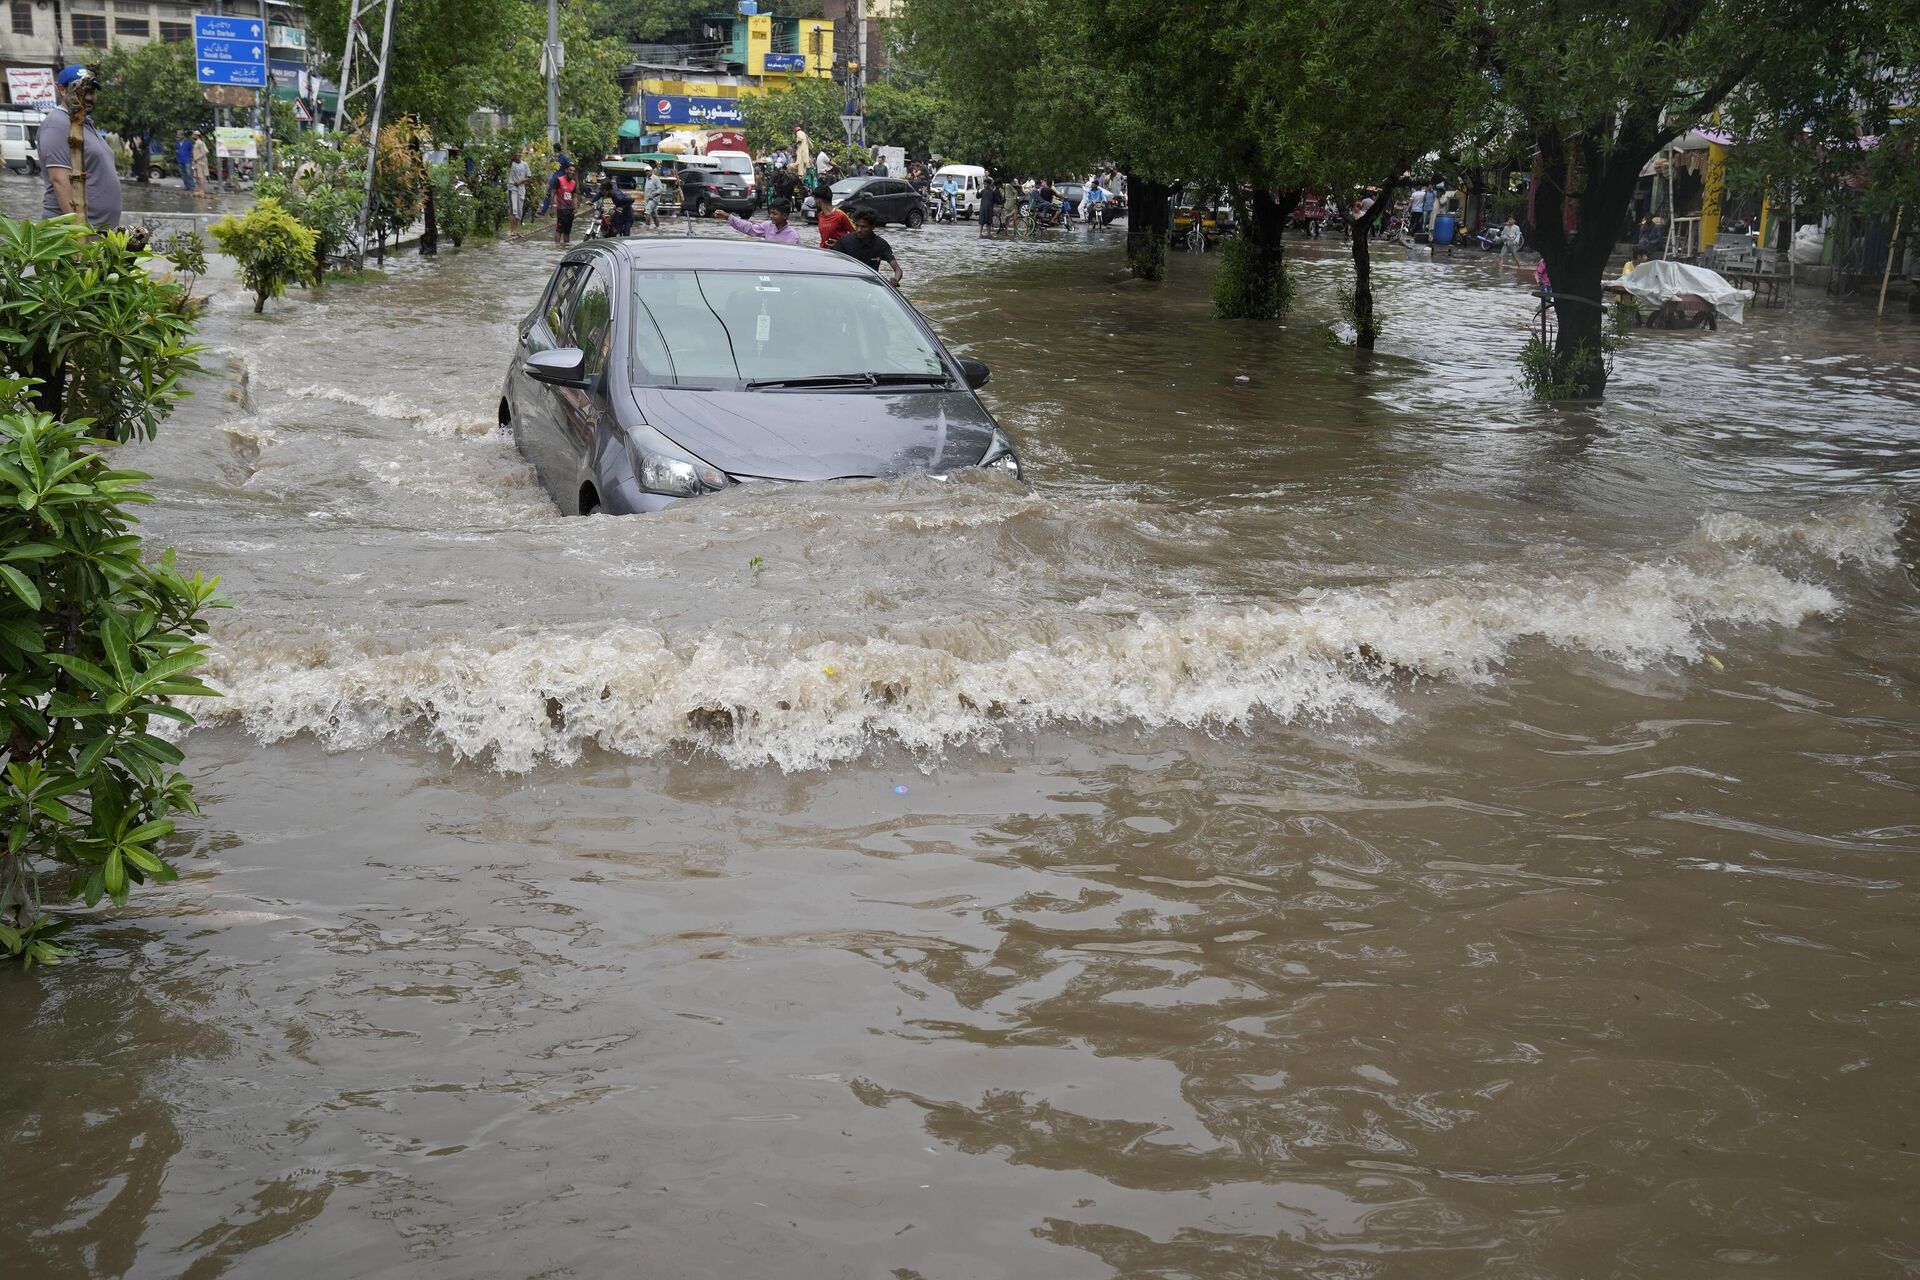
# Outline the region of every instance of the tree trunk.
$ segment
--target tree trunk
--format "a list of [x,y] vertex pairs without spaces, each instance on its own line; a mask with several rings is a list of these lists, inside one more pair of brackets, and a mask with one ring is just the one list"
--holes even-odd
[[1129,267],[1134,279],[1157,281],[1165,278],[1167,240],[1171,189],[1168,185],[1142,179],[1130,173],[1126,177],[1128,206],[1127,210],[1128,224],[1126,248]]
[[256,293],[254,311],[257,315],[264,312],[264,305],[268,296],[266,292],[261,291]]
[[437,222],[433,188],[430,181],[425,192],[424,209],[424,227],[419,250],[421,256],[437,256]]
[[1362,350],[1374,350],[1379,328],[1375,320],[1371,280],[1370,245],[1366,225],[1353,227],[1350,237],[1354,270],[1353,313],[1357,347]]
[[1537,134],[1535,241],[1548,270],[1558,331],[1553,349],[1551,394],[1559,398],[1596,399],[1604,395],[1607,378],[1604,338],[1605,309],[1601,285],[1615,236],[1638,184],[1640,167],[1657,148],[1660,135],[1650,118],[1631,121],[1609,147],[1601,144],[1609,129],[1591,130],[1569,137],[1552,128]]
[[1289,212],[1298,202],[1299,190],[1278,193],[1261,188],[1253,193],[1247,223],[1236,240],[1227,242],[1220,271],[1215,276],[1215,304],[1218,317],[1233,319],[1275,319],[1284,311],[1289,291],[1285,273],[1283,234]]
[[[1371,285],[1370,239],[1373,226],[1382,219],[1390,206],[1397,179],[1391,176],[1379,188],[1373,203],[1365,213],[1356,218],[1341,212],[1350,242],[1354,266],[1353,312],[1357,349],[1374,350],[1379,330]],[[1393,171],[1398,175],[1406,166],[1400,166]]]

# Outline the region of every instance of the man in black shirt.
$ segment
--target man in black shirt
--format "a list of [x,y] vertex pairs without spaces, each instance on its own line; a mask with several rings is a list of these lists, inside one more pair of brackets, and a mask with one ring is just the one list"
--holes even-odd
[[842,237],[834,243],[832,250],[855,258],[877,271],[884,262],[891,270],[891,282],[898,287],[902,280],[902,272],[887,241],[876,233],[877,221],[872,211],[863,211],[855,217],[855,232]]

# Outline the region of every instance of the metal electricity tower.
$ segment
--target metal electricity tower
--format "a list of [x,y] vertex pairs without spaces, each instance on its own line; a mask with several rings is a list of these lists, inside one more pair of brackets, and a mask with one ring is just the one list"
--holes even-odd
[[[352,0],[341,72],[341,89],[334,125],[336,132],[344,132],[350,100],[370,89],[373,95],[368,139],[368,157],[362,204],[358,215],[354,252],[356,269],[364,265],[368,224],[373,203],[379,138],[392,42],[395,7],[400,0]],[[378,12],[382,33],[377,58],[367,33],[365,20]]]

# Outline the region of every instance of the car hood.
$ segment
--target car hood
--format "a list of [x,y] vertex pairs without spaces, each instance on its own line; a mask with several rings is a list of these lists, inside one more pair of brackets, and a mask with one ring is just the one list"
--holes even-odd
[[942,471],[977,465],[990,443],[995,425],[982,406],[967,392],[916,389],[833,392],[704,390],[640,387],[634,393],[645,421],[684,449],[730,475],[796,481],[895,475],[915,471]]

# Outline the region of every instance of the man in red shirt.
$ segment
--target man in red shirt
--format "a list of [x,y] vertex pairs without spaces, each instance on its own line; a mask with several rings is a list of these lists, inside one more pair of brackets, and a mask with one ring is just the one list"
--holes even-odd
[[833,207],[831,187],[823,183],[814,194],[818,212],[817,218],[821,249],[831,249],[842,237],[853,234],[854,228],[851,219],[842,211]]

